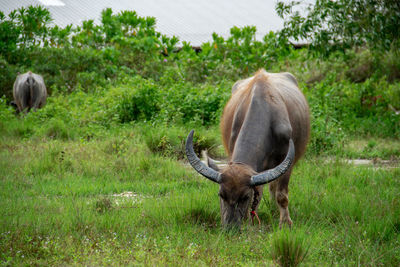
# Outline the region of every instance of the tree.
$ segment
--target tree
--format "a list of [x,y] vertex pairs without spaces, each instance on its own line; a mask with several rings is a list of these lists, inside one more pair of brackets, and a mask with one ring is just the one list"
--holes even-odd
[[[376,51],[382,51],[400,48],[400,1],[396,0],[317,0],[312,4],[301,1],[292,1],[288,3],[278,2],[276,8],[278,15],[285,20],[284,27],[280,32],[280,38],[299,41],[304,41],[310,44],[310,47],[316,51],[326,55],[333,51],[340,50],[344,51],[349,48],[356,47],[367,47]],[[294,11],[294,8],[306,7],[307,14],[303,17],[299,11]]]

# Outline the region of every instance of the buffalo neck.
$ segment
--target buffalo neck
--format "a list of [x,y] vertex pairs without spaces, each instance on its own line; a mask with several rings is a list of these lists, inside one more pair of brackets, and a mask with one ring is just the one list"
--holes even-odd
[[234,146],[231,161],[243,163],[248,165],[258,172],[263,171],[265,160],[271,149],[271,145],[266,141],[271,139],[271,108],[265,100],[264,93],[254,90],[246,113],[241,123],[233,123],[241,126],[239,134],[237,136],[236,140],[233,140]]

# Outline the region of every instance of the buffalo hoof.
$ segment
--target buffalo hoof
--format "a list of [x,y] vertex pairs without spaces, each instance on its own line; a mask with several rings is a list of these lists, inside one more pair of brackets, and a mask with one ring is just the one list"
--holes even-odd
[[285,225],[287,226],[291,229],[293,224],[292,220],[290,218],[287,218],[280,220],[279,227],[281,230]]

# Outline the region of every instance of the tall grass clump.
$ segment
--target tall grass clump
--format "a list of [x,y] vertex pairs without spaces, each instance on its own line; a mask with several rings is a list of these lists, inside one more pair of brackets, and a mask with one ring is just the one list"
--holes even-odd
[[291,231],[285,227],[284,229],[277,231],[274,235],[271,242],[272,242],[271,255],[274,261],[281,266],[286,267],[291,267],[300,265],[304,261],[309,249],[309,245],[304,232],[298,231]]
[[48,137],[58,139],[62,139],[66,140],[73,137],[71,129],[71,127],[67,126],[62,120],[58,119],[52,118],[47,125],[44,130],[44,134]]

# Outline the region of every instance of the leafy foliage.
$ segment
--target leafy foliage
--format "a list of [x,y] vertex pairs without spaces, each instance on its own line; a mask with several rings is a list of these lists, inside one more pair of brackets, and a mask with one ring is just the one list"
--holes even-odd
[[[99,85],[104,85],[104,80],[115,78],[121,72],[138,74],[147,78],[160,79],[164,71],[169,71],[188,81],[199,83],[209,80],[219,81],[221,76],[228,78],[237,79],[242,75],[248,75],[260,68],[270,66],[286,53],[290,51],[289,47],[283,43],[279,43],[275,34],[271,32],[261,42],[255,39],[256,27],[231,28],[231,36],[227,40],[214,34],[212,42],[203,44],[199,53],[195,53],[190,45],[184,42],[183,46],[180,52],[177,46],[179,40],[175,37],[168,37],[155,30],[155,19],[151,17],[141,18],[133,11],[123,11],[117,14],[113,14],[111,9],[106,9],[101,13],[101,25],[95,25],[93,20],[84,21],[80,26],[74,27],[70,25],[64,28],[48,26],[51,19],[47,10],[40,7],[29,7],[27,16],[24,8],[11,12],[8,19],[3,14],[0,22],[1,38],[6,41],[1,44],[3,55],[10,68],[15,68],[23,71],[30,70],[43,74],[49,88],[55,87],[71,93],[79,83],[88,90]],[[10,95],[6,92],[12,83],[12,77],[1,81],[2,94]],[[82,73],[98,73],[89,76]]]
[[[84,21],[81,26],[74,27],[70,25],[64,28],[49,26],[51,19],[49,11],[39,6],[30,8],[21,8],[10,13],[8,18],[1,12],[0,17],[0,51],[6,63],[5,70],[18,68],[21,72],[29,70],[42,74],[49,88],[57,87],[70,92],[80,83],[79,78],[83,76],[84,82],[89,78],[89,85],[83,84],[84,87],[103,85],[102,80],[115,77],[118,71],[127,68],[139,71],[143,69],[149,60],[159,62],[162,57],[161,51],[172,51],[178,41],[177,37],[168,38],[155,31],[155,19],[151,17],[145,18],[140,17],[133,11],[126,11],[113,15],[111,9],[107,9],[102,12],[102,25],[95,25],[93,20]],[[16,76],[10,75],[11,77],[0,82],[1,93],[9,97],[7,92]],[[89,77],[83,73],[98,73],[92,77]]]
[[[92,138],[100,132],[99,128],[110,128],[117,124],[146,122],[152,124],[158,123],[212,126],[218,123],[223,108],[230,95],[230,88],[235,81],[249,76],[262,67],[272,72],[291,71],[298,79],[301,87],[309,102],[312,114],[312,135],[310,150],[314,153],[330,153],[340,150],[349,134],[357,134],[383,136],[397,136],[400,132],[400,127],[397,112],[400,108],[400,88],[397,82],[400,76],[399,54],[393,50],[380,53],[381,57],[376,57],[376,50],[364,49],[347,49],[345,54],[339,51],[332,53],[325,59],[313,57],[304,50],[294,50],[287,42],[285,30],[278,34],[271,32],[260,41],[255,38],[256,28],[249,26],[241,28],[233,27],[230,36],[226,39],[213,33],[211,42],[202,44],[200,51],[195,51],[189,43],[183,42],[182,47],[178,47],[178,38],[168,37],[155,30],[155,19],[139,17],[134,11],[125,11],[115,14],[109,9],[103,10],[99,26],[90,20],[75,27],[70,25],[64,28],[49,25],[51,19],[47,10],[40,7],[31,7],[10,12],[8,18],[1,14],[0,26],[2,54],[0,58],[0,94],[5,96],[4,101],[9,102],[12,96],[12,86],[18,72],[34,71],[41,74],[44,78],[50,95],[47,106],[39,112],[27,116],[22,123],[10,123],[10,127],[3,127],[6,131],[21,136],[45,136],[56,139]],[[156,145],[175,152],[178,143],[163,134]],[[290,6],[278,4],[281,15],[290,13]],[[49,122],[39,131],[34,126]],[[318,2],[320,9],[323,2]]]
[[35,6],[30,6],[27,8],[22,7],[17,10],[12,11],[9,15],[7,20],[4,13],[0,12],[0,54],[4,55],[6,59],[13,63],[17,62],[14,60],[28,60],[19,54],[20,50],[24,50],[29,48],[36,47],[45,42],[48,33],[49,25],[52,19],[49,11],[41,6],[33,7]]
[[[370,48],[381,51],[385,50],[396,49],[400,48],[400,4],[398,1],[356,0],[349,1],[345,0],[332,1],[328,0],[317,0],[312,4],[302,1],[278,2],[276,8],[278,15],[285,20],[284,29],[279,33],[282,39],[292,38],[297,41],[301,41],[310,42],[312,48],[321,53],[326,55],[333,51],[339,50],[344,51],[349,48],[362,47],[366,45]],[[303,17],[298,10],[294,12],[294,8],[305,7],[307,14]]]

